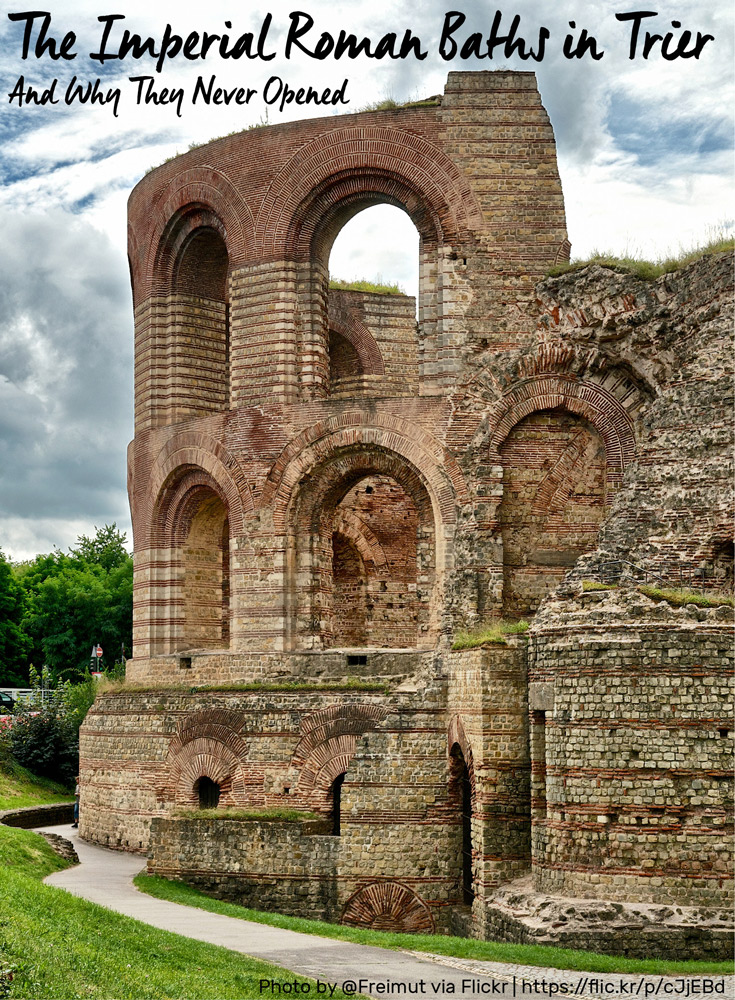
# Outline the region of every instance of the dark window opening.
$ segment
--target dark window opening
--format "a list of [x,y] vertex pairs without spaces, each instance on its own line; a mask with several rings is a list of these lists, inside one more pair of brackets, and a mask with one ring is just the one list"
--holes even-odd
[[332,785],[331,791],[332,805],[332,836],[340,836],[341,828],[341,792],[345,777],[345,772],[336,777]]
[[461,803],[462,825],[462,891],[464,904],[471,905],[474,899],[472,853],[472,788],[468,769],[465,763],[461,776]]
[[719,736],[722,738],[727,738],[729,734],[730,730],[728,728],[724,727],[718,729]]
[[353,654],[355,655],[347,655],[347,666],[354,666],[367,665],[367,655]]
[[196,782],[194,790],[198,796],[200,809],[217,809],[220,797],[220,785],[204,775]]
[[192,661],[190,656],[180,656],[179,659],[179,667],[182,669],[191,669]]

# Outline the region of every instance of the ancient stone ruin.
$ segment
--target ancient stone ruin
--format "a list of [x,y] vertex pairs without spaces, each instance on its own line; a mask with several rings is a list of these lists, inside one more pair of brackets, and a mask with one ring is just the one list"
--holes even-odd
[[[125,686],[101,693],[83,729],[81,833],[91,841],[149,854],[150,869],[255,907],[369,927],[549,942],[635,954],[726,955],[731,878],[733,724],[726,693],[732,666],[731,608],[671,604],[640,592],[644,582],[697,585],[713,595],[732,587],[733,559],[730,448],[731,260],[712,256],[652,282],[598,267],[545,278],[570,253],[553,133],[531,73],[450,73],[444,95],[416,105],[253,129],[198,147],[147,174],[130,198],[129,255],[135,307],[135,436],[128,458],[135,552],[135,647]],[[377,202],[403,207],[420,234],[418,303],[408,296],[329,290],[328,263],[333,240],[350,217]],[[504,619],[532,624],[503,642],[453,650],[457,634]]]

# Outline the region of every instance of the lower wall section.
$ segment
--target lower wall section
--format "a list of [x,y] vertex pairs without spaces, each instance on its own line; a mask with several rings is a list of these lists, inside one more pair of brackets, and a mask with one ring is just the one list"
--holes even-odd
[[503,888],[489,902],[484,912],[484,937],[514,943],[546,945],[638,958],[656,958],[726,961],[731,960],[733,947],[732,916],[728,907],[721,910],[625,903],[544,895],[533,891],[532,880],[529,876]]
[[[364,853],[359,850],[361,831],[346,830],[342,836],[331,835],[324,821],[239,820],[232,818],[198,818],[194,816],[153,820],[148,869],[150,873],[181,880],[213,896],[254,909],[390,931],[432,933],[446,928],[449,917],[448,901],[430,897],[443,895],[442,879],[415,878],[415,844],[410,856],[405,850],[406,838],[401,838],[399,851],[405,856],[407,873],[405,879],[368,876]],[[377,858],[387,853],[378,847],[372,864],[373,872],[397,870],[395,864],[377,865]]]
[[[715,609],[708,613],[660,607],[639,594],[613,591],[590,611],[572,602],[549,607],[535,619],[530,638],[529,675],[532,716],[533,862],[536,890],[554,895],[686,907],[716,907],[733,901],[733,721],[732,716],[733,632],[722,616],[732,611]],[[628,611],[634,604],[638,621]]]
[[302,916],[308,913],[313,919],[333,921],[340,917],[335,883],[340,844],[339,838],[327,834],[324,822],[245,821],[193,817],[189,818],[156,819],[152,822],[148,869],[150,873],[185,881],[210,895],[254,909]]
[[[733,644],[724,620],[648,608],[641,594],[630,598],[647,617],[633,618],[620,594],[609,607],[570,601],[539,613],[529,634],[492,647],[445,653],[377,656],[380,681],[341,678],[345,655],[331,651],[281,663],[299,670],[292,678],[233,683],[214,688],[175,684],[102,690],[81,729],[81,836],[106,846],[150,854],[151,870],[248,906],[381,929],[447,932],[460,927],[470,936],[545,941],[631,953],[672,951],[701,957],[707,932],[722,937],[711,915],[732,897],[732,720],[728,706]],[[498,892],[531,872],[534,891],[598,914],[636,906],[660,908],[637,941],[631,934],[638,916],[591,919],[586,931],[571,927],[568,912],[542,931],[498,903]],[[669,921],[664,912],[684,908],[693,919]],[[305,817],[294,824],[267,818],[295,814]]]

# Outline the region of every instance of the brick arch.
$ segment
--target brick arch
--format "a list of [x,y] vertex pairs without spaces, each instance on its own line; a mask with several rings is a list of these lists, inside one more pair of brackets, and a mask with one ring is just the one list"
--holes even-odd
[[455,505],[467,503],[469,499],[463,476],[456,462],[430,434],[397,417],[359,411],[349,411],[312,426],[300,434],[283,450],[271,469],[263,491],[262,505],[273,509],[275,533],[285,534],[288,528],[288,510],[299,483],[319,466],[346,450],[363,451],[369,446],[396,456],[414,470],[426,487],[440,521],[446,525],[454,524],[456,518]]
[[241,765],[248,755],[248,745],[239,732],[245,721],[239,713],[226,710],[211,709],[192,713],[179,724],[177,735],[170,742],[165,763],[165,782],[158,791],[159,799],[185,805],[198,805],[198,798],[194,791],[196,783],[201,777],[208,777],[220,786],[221,794],[220,803],[225,806],[241,803],[245,800],[245,783]]
[[431,142],[404,130],[375,125],[356,124],[326,132],[298,150],[275,178],[262,204],[256,223],[256,247],[266,257],[292,256],[309,259],[312,239],[318,222],[337,202],[358,201],[365,207],[364,199],[392,201],[408,210],[424,238],[430,241],[453,243],[458,236],[481,226],[481,213],[467,181],[448,157]]
[[[151,205],[148,225],[141,241],[145,256],[136,255],[138,266],[133,268],[135,304],[154,294],[167,294],[170,288],[171,271],[175,257],[174,249],[187,234],[198,225],[212,225],[220,231],[226,246],[231,268],[242,266],[252,252],[254,227],[252,213],[237,189],[223,172],[210,167],[193,167],[175,175]],[[196,222],[198,212],[209,221]]]
[[400,882],[383,880],[372,882],[362,886],[354,892],[346,902],[339,922],[348,925],[389,931],[411,933],[434,933],[436,928],[434,918],[428,906],[415,891]]
[[340,533],[354,544],[365,563],[370,563],[376,567],[384,566],[387,561],[382,545],[369,526],[354,514],[350,512],[344,512],[334,523],[334,531]]
[[298,782],[298,793],[311,801],[316,807],[323,806],[323,800],[336,777],[347,770],[356,750],[357,738],[376,728],[387,717],[387,711],[378,705],[343,704],[330,706],[306,717],[301,724],[302,735],[292,755],[291,768],[300,772]]
[[491,445],[498,449],[515,425],[535,411],[563,409],[585,418],[602,436],[606,448],[607,478],[610,488],[617,488],[621,485],[626,465],[635,457],[635,441],[632,418],[617,397],[599,383],[562,375],[541,375],[522,381],[503,396],[493,416],[493,425],[490,436]]
[[340,308],[335,304],[336,296],[330,296],[328,323],[329,329],[343,336],[354,348],[360,361],[363,375],[385,375],[384,361],[380,349],[373,336],[358,315],[346,309]]
[[159,453],[150,469],[148,487],[145,494],[148,510],[142,512],[142,520],[147,530],[147,538],[141,548],[164,543],[157,535],[167,525],[171,525],[171,513],[185,493],[185,479],[191,485],[207,485],[218,494],[227,508],[231,535],[236,536],[244,533],[245,518],[255,510],[250,487],[240,467],[221,442],[199,431],[180,432],[169,439]]
[[457,714],[450,722],[448,729],[448,751],[451,758],[452,748],[456,745],[460,748],[469,774],[472,791],[472,796],[474,801],[476,794],[476,783],[472,747],[467,737],[461,717]]

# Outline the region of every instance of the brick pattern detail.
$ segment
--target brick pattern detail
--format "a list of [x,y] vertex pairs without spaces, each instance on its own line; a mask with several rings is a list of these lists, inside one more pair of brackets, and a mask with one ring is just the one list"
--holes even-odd
[[583,416],[598,430],[605,443],[608,482],[611,488],[620,487],[625,466],[635,455],[635,443],[631,419],[621,401],[604,385],[592,382],[582,382],[563,376],[538,376],[519,385],[503,397],[499,413],[496,417],[492,442],[498,447],[513,427],[527,416],[536,411],[562,408],[571,413]]
[[[313,229],[328,213],[328,208],[351,194],[380,193],[384,200],[401,203],[413,217],[424,240],[453,242],[480,221],[480,213],[469,186],[456,167],[436,146],[409,132],[385,128],[356,125],[327,132],[299,150],[282,169],[265,198],[257,221],[257,239],[265,254],[275,257],[309,255]],[[427,204],[431,217],[416,196],[418,191]]]
[[515,426],[500,448],[501,461],[504,469],[503,499],[499,512],[503,543],[504,577],[503,607],[506,613],[519,617],[535,612],[544,597],[554,589],[582,554],[596,547],[599,525],[606,512],[606,452],[601,436],[585,421],[560,411],[538,411]]
[[245,800],[245,782],[242,767],[248,755],[248,745],[239,732],[244,723],[244,717],[234,711],[211,709],[192,713],[179,725],[177,734],[170,742],[165,764],[166,781],[157,791],[158,799],[197,808],[199,803],[196,785],[198,779],[206,776],[219,785],[221,793],[220,806],[239,805]]
[[359,889],[348,901],[342,914],[341,923],[351,926],[365,927],[374,930],[431,934],[435,932],[435,924],[430,911],[426,905],[414,891],[399,883],[383,881],[374,882]]
[[301,724],[303,734],[293,753],[290,766],[299,772],[298,793],[313,803],[316,810],[324,811],[326,794],[336,777],[346,771],[355,752],[357,738],[375,727],[385,719],[387,713],[378,706],[354,705],[334,705],[305,718]]

